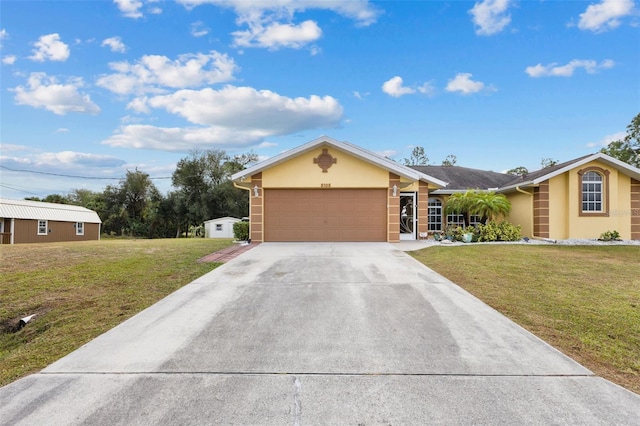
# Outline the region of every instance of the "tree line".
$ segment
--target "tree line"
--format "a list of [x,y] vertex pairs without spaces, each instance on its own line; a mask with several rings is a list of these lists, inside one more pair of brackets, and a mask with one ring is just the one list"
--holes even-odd
[[[258,160],[254,152],[230,156],[224,150],[195,150],[187,157],[180,160],[172,176],[172,186],[176,189],[165,195],[161,194],[148,174],[139,170],[127,171],[126,176],[117,185],[108,185],[101,193],[83,189],[74,189],[68,195],[52,194],[43,198],[31,197],[26,199],[31,200],[78,205],[96,211],[102,220],[102,231],[108,234],[152,238],[178,237],[189,232],[211,218],[229,216],[241,218],[249,214],[249,199],[245,190],[234,187],[230,177]],[[611,143],[600,151],[636,167],[640,167],[640,113],[631,120],[623,139]],[[403,159],[404,165],[427,165],[429,161],[423,146],[413,147],[411,157]],[[526,175],[529,171],[521,165],[506,172],[515,175]],[[455,166],[457,162],[456,155],[448,155],[441,166]],[[554,166],[558,161],[544,157],[541,162],[542,168]]]
[[31,197],[27,200],[79,205],[97,212],[102,221],[102,232],[110,235],[152,238],[167,238],[187,235],[197,229],[204,221],[218,217],[230,216],[239,218],[249,215],[249,201],[246,191],[233,186],[230,176],[244,169],[249,165],[257,161],[257,155],[253,152],[231,156],[222,150],[195,150],[187,157],[180,160],[171,178],[173,189],[165,196],[159,191],[148,174],[137,169],[126,172],[126,176],[117,184],[107,186],[102,192],[83,189],[74,189],[68,195],[52,194],[43,198]]

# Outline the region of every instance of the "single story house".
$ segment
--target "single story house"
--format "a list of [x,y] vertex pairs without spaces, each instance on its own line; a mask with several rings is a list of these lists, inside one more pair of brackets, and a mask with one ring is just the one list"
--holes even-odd
[[446,215],[444,208],[449,195],[470,189],[489,190],[505,194],[513,206],[509,221],[522,227],[523,235],[535,238],[567,239],[572,238],[596,238],[606,230],[617,230],[623,239],[640,239],[640,169],[601,153],[586,156],[521,176],[454,166],[405,166],[355,145],[323,136],[234,174],[232,178],[235,186],[248,190],[250,198],[250,236],[253,241],[384,241],[416,240],[461,221],[460,215]]
[[222,218],[212,219],[204,222],[205,230],[205,238],[234,238],[233,225],[235,223],[242,220],[237,218],[231,217],[224,217]]
[[38,243],[47,242],[100,240],[101,220],[96,212],[80,206],[20,200],[0,199],[0,232],[2,244]]

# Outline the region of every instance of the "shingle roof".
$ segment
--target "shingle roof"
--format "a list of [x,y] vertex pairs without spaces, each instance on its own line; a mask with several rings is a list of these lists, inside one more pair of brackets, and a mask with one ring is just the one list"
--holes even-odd
[[45,220],[72,222],[101,223],[99,216],[95,211],[79,206],[31,201],[23,200],[0,199],[0,218],[28,219]]
[[502,173],[456,166],[442,166],[429,165],[425,166],[409,166],[420,172],[448,183],[446,190],[439,190],[439,192],[444,192],[465,190],[472,189],[479,189],[484,190],[501,187],[514,180],[514,176]]
[[564,168],[592,156],[594,154],[590,154],[565,162],[561,163],[535,171],[528,173],[523,176],[516,176],[518,177],[511,176],[511,181],[506,183],[504,186],[509,186],[514,185],[522,181],[532,181],[543,176],[554,173],[556,171]]

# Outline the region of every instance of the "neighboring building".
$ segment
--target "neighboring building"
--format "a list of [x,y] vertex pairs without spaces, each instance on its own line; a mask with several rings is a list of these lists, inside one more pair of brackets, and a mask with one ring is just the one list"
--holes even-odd
[[470,189],[491,190],[505,194],[513,205],[509,221],[522,227],[523,236],[557,239],[580,238],[596,238],[606,230],[617,230],[624,239],[640,239],[640,170],[601,153],[586,156],[529,174],[523,177],[455,166],[405,166],[352,144],[327,137],[319,138],[232,175],[233,184],[250,192],[250,234],[252,241],[397,241],[418,238],[429,233],[443,230],[446,225],[460,223],[459,215],[445,215],[444,208],[448,195]]
[[101,220],[96,212],[79,206],[21,200],[0,199],[0,232],[2,244],[38,243],[47,242],[79,241],[96,240],[100,239]]
[[241,221],[241,219],[230,217],[224,217],[216,219],[209,220],[204,222],[205,228],[205,238],[234,238],[233,225],[235,223]]

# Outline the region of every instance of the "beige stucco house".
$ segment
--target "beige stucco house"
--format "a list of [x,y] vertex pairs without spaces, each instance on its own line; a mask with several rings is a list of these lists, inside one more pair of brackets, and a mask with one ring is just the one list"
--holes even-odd
[[512,203],[512,212],[508,221],[522,226],[523,236],[557,239],[578,238],[596,238],[604,231],[617,230],[624,239],[640,239],[640,170],[601,153],[590,155],[535,172],[523,177],[455,166],[405,166],[350,143],[338,141],[328,137],[322,137],[262,162],[232,176],[235,186],[248,190],[250,198],[250,236],[253,241],[383,241],[417,240],[462,220],[459,215],[446,215],[444,207],[450,194],[471,189],[490,190],[505,194]]

